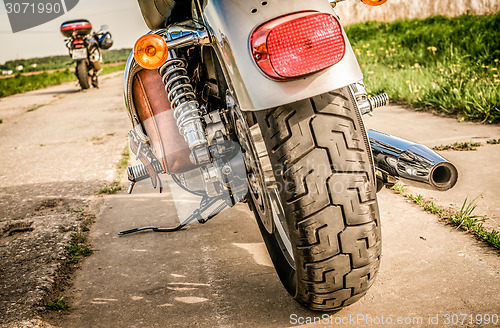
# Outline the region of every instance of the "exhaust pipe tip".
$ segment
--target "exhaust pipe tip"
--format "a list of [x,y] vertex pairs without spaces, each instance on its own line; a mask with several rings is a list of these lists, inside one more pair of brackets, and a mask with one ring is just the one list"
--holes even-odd
[[441,191],[445,191],[450,189],[455,186],[458,179],[458,171],[454,165],[449,162],[441,162],[435,166],[432,170],[430,174],[430,183],[436,190]]

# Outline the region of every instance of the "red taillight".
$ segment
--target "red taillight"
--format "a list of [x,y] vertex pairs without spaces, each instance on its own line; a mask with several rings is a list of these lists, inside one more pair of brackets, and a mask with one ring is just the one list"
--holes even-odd
[[80,39],[76,39],[72,41],[74,48],[78,49],[83,47],[84,41]]
[[300,12],[275,19],[260,26],[253,32],[250,40],[254,59],[263,72],[275,79],[290,79],[314,73],[327,68],[339,62],[345,54],[345,44],[340,25],[332,15],[316,12]]

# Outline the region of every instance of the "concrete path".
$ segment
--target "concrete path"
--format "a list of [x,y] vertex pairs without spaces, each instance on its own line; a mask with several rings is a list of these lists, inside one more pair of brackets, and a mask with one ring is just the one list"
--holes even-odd
[[[204,225],[190,225],[186,230],[169,234],[152,233],[148,232],[119,237],[117,231],[140,225],[158,224],[173,225],[173,221],[165,218],[173,209],[171,204],[158,194],[144,193],[140,188],[132,195],[121,194],[107,198],[100,217],[92,231],[96,251],[76,277],[74,287],[67,296],[73,307],[68,314],[47,321],[59,327],[285,327],[301,326],[321,314],[306,311],[293,301],[281,286],[268,257],[253,218],[245,204],[240,204],[218,216]],[[347,320],[351,323],[339,327],[357,327],[372,326],[370,320],[409,320],[413,324],[395,326],[430,327],[429,318],[438,316],[439,327],[445,326],[446,316],[456,314],[500,314],[500,258],[496,252],[461,232],[439,222],[434,215],[423,213],[421,209],[388,190],[383,190],[379,195],[383,229],[383,258],[377,281],[361,301],[336,314],[327,320]],[[465,323],[463,327],[482,327]]]

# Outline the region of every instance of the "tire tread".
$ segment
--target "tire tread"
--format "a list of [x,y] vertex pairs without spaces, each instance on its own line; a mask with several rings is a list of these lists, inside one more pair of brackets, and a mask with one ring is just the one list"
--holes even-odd
[[379,265],[381,252],[380,229],[375,180],[370,150],[360,115],[350,90],[346,87],[338,90],[292,104],[281,106],[257,117],[273,168],[277,180],[283,187],[280,194],[289,225],[290,237],[295,247],[295,267],[297,278],[296,300],[311,309],[322,311],[338,310],[362,297],[373,283]]

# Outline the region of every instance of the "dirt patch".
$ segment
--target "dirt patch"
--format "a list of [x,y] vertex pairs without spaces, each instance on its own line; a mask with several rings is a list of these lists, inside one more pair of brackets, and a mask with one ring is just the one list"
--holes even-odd
[[[35,317],[38,312],[45,310],[44,305],[56,298],[70,284],[70,274],[80,265],[71,261],[66,247],[70,242],[74,233],[81,232],[82,227],[91,225],[103,198],[94,197],[88,190],[95,190],[97,186],[79,185],[67,186],[69,192],[63,196],[55,192],[59,189],[55,183],[49,186],[26,186],[7,188],[0,190],[0,295],[0,322],[4,325],[30,327],[28,320]],[[41,195],[26,194],[26,190],[41,190]],[[33,327],[38,326],[34,322]]]
[[74,211],[80,211],[88,207],[89,197],[93,197],[100,186],[104,185],[106,181],[84,183],[78,182],[56,183],[33,184],[9,187],[5,188],[0,188],[0,222],[11,220],[19,220],[35,216],[41,216],[58,213],[70,213]]

